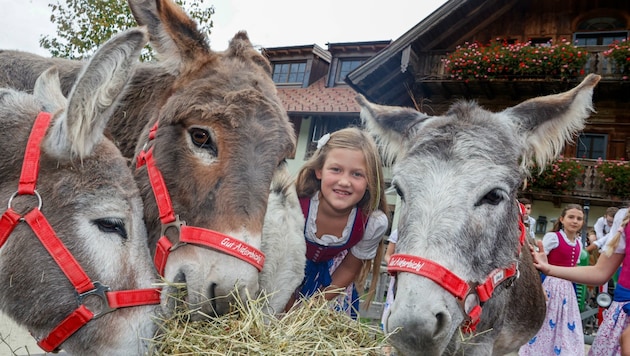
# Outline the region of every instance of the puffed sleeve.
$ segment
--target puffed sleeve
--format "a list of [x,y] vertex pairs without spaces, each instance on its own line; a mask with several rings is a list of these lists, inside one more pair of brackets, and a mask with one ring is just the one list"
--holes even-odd
[[542,240],[545,253],[548,254],[552,250],[559,246],[559,241],[556,232],[549,232],[544,235]]
[[356,257],[363,260],[373,259],[376,255],[377,249],[380,241],[387,229],[388,223],[387,216],[382,211],[378,210],[373,212],[368,221],[368,223],[365,229],[363,239],[351,248],[351,253]]

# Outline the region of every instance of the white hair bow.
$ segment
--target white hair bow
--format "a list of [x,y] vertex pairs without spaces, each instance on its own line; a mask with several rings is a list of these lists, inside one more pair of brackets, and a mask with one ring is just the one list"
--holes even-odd
[[329,134],[331,133],[328,133],[324,135],[317,141],[317,149],[319,149],[325,145],[329,140],[331,135]]

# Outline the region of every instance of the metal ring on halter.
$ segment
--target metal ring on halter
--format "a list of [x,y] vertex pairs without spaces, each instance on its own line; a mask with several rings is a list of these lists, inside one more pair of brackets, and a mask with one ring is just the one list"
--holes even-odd
[[76,292],[76,296],[79,304],[83,305],[86,298],[93,296],[98,298],[99,301],[97,307],[99,307],[99,310],[89,310],[94,314],[93,318],[96,319],[117,309],[110,306],[106,293],[111,289],[108,286],[104,285],[97,281],[96,280],[93,284],[95,288],[94,289],[80,294]]
[[[38,190],[34,190],[34,195],[37,197],[38,201],[38,209],[41,210],[42,206],[42,199],[40,195],[37,191]],[[11,209],[12,202],[14,198],[15,198],[19,195],[25,195],[23,194],[19,194],[17,190],[9,199],[8,204],[8,209]]]

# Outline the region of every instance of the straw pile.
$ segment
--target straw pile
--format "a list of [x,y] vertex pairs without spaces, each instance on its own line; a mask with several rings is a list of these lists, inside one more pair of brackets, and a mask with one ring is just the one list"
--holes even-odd
[[279,318],[262,313],[265,297],[245,303],[236,302],[231,313],[204,321],[191,321],[190,316],[200,311],[190,310],[180,310],[171,318],[158,321],[159,333],[151,342],[153,355],[380,355],[384,355],[388,348],[387,339],[378,327],[353,320],[345,314],[334,310],[321,298],[313,298],[304,301]]

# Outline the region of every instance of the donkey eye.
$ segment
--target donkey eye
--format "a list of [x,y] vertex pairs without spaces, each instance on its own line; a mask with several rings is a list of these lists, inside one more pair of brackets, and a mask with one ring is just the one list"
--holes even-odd
[[192,143],[198,147],[208,150],[212,154],[216,156],[217,154],[217,149],[212,140],[210,133],[206,130],[199,128],[191,128],[189,131]]
[[395,190],[398,195],[401,199],[403,202],[405,199],[404,195],[402,191],[397,185],[393,184],[392,185],[392,186]]
[[98,219],[93,222],[98,228],[101,231],[105,233],[113,233],[118,234],[121,238],[125,239],[129,238],[123,222],[121,219],[111,218],[106,218],[102,219]]
[[480,206],[485,204],[496,205],[497,205],[502,202],[505,194],[499,189],[493,189],[485,195],[483,196],[481,200],[476,203],[475,206]]

